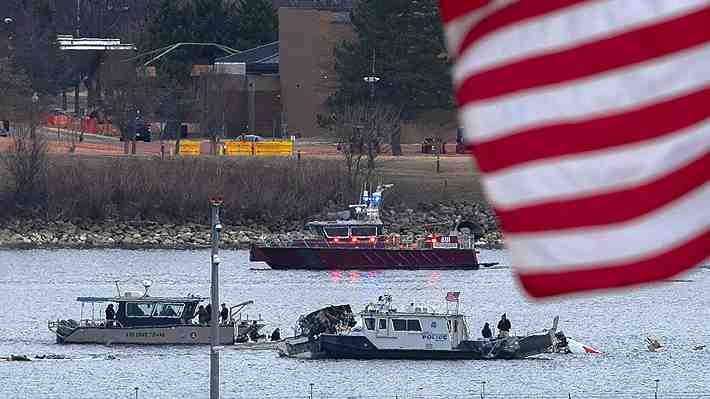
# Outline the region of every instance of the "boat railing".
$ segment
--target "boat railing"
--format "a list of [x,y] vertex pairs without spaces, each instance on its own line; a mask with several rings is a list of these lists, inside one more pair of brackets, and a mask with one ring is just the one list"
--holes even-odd
[[93,328],[123,328],[124,326],[117,320],[93,319],[81,319],[80,322],[80,327]]

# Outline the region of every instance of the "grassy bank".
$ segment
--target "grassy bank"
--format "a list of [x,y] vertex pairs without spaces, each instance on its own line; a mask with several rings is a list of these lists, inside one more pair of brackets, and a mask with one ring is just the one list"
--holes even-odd
[[[14,219],[31,216],[51,220],[66,220],[77,219],[93,221],[116,220],[145,220],[178,223],[205,223],[207,219],[207,202],[210,197],[219,195],[225,198],[225,220],[233,224],[259,224],[278,229],[311,217],[327,208],[348,205],[342,161],[338,157],[304,158],[300,160],[273,158],[222,158],[204,157],[167,160],[145,157],[80,156],[52,154],[48,159],[47,172],[41,178],[28,206],[16,206],[18,201],[12,189],[11,178],[0,162],[0,199],[3,211],[0,219]],[[470,159],[466,157],[443,157],[440,162],[440,173],[436,172],[436,159],[425,157],[382,157],[378,162],[378,172],[383,182],[395,184],[395,188],[386,195],[385,207],[410,207],[450,200],[481,201],[481,192]]]
[[[3,217],[19,217],[30,213],[52,219],[80,219],[101,220],[110,218],[184,222],[204,222],[207,218],[207,204],[210,197],[223,195],[225,202],[225,220],[236,224],[250,218],[251,222],[270,222],[303,218],[320,211],[329,201],[338,202],[341,194],[339,164],[325,160],[304,160],[300,162],[287,159],[229,159],[207,158],[164,160],[134,157],[102,157],[50,156],[46,176],[42,176],[29,206],[19,207],[11,183],[2,185]],[[9,183],[8,171],[3,171],[2,180]]]

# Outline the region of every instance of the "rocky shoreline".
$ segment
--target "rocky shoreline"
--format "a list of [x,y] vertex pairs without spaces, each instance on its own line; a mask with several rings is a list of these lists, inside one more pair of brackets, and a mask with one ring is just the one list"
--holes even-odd
[[[208,248],[210,244],[210,227],[204,224],[190,223],[179,224],[148,221],[127,221],[109,220],[98,222],[86,220],[46,220],[34,218],[0,221],[0,249],[177,249],[184,250]],[[417,209],[393,207],[382,210],[382,218],[388,227],[388,231],[414,235],[425,234],[431,226],[443,225],[450,226],[457,217],[475,222],[487,233],[479,243],[482,248],[502,248],[503,242],[495,217],[490,209],[475,203],[451,202],[436,204],[422,204]],[[263,241],[283,241],[304,238],[303,222],[281,223],[277,225],[259,224],[224,225],[221,247],[227,249],[247,249],[251,244]],[[335,219],[335,209],[328,209],[311,219]]]

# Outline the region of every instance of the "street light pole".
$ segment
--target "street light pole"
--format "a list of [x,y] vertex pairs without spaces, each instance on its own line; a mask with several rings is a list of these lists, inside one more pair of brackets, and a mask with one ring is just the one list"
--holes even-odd
[[375,84],[381,79],[375,75],[375,58],[376,54],[374,49],[373,48],[372,59],[372,66],[371,75],[369,76],[364,77],[363,80],[369,84],[370,93],[370,97],[371,101],[374,101],[375,95]]
[[33,139],[35,138],[37,121],[36,123],[36,110],[39,99],[37,92],[34,92],[32,98],[31,97],[32,105],[31,109],[30,132],[31,138]]
[[211,299],[210,332],[210,399],[219,399],[220,395],[219,386],[220,382],[219,357],[219,347],[220,343],[218,318],[219,302],[219,266],[220,262],[219,253],[219,244],[222,227],[220,220],[220,209],[223,203],[222,198],[214,198],[210,200],[211,208],[212,236],[211,267]]

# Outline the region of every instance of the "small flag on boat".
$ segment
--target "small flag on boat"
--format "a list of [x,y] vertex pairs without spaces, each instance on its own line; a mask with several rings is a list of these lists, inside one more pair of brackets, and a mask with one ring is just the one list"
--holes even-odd
[[447,292],[446,299],[446,301],[451,302],[458,302],[459,300],[459,298],[460,292]]
[[710,0],[440,0],[448,49],[455,63],[452,73],[466,144],[475,158],[488,199],[501,223],[514,272],[527,292],[535,297],[626,286],[665,279],[710,259],[710,89]]

